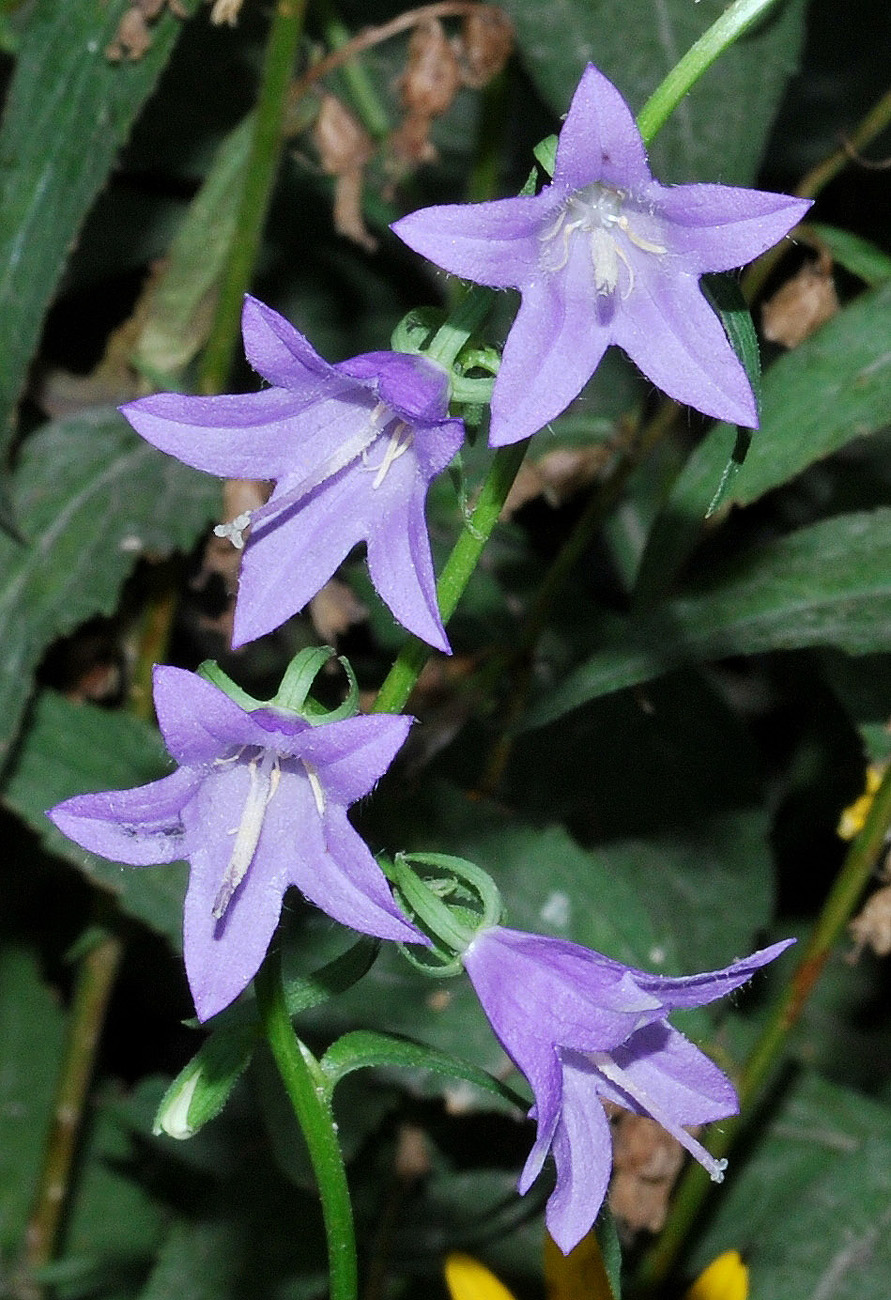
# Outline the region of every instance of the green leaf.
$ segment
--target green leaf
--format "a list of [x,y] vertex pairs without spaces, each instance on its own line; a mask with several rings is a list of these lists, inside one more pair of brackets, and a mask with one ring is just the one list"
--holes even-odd
[[[0,188],[4,194],[0,217],[0,466],[4,463],[15,411],[29,364],[38,343],[41,324],[84,218],[106,178],[144,100],[151,93],[183,25],[167,9],[153,26],[151,48],[137,61],[110,62],[105,53],[129,0],[59,4],[57,0],[38,0],[23,33],[0,133]],[[185,11],[193,12],[198,0],[186,0]]]
[[726,1248],[742,1249],[750,1270],[751,1295],[798,1300],[886,1300],[891,1269],[891,1215],[888,1198],[888,1170],[891,1165],[891,1119],[887,1108],[808,1074],[790,1090],[744,1164],[732,1158],[727,1183],[715,1199],[704,1237],[699,1240],[691,1267],[694,1273]]
[[170,763],[156,730],[130,715],[110,712],[88,704],[75,704],[48,690],[36,697],[31,716],[31,725],[24,735],[9,772],[3,802],[37,832],[48,849],[78,868],[101,888],[111,891],[122,911],[165,936],[176,951],[181,947],[182,909],[186,876],[185,865],[177,863],[137,869],[112,863],[80,848],[61,834],[45,816],[45,810],[71,795],[97,790],[125,788],[140,785],[170,773]]
[[234,1218],[221,1222],[214,1221],[180,1222],[174,1224],[161,1246],[155,1265],[145,1286],[139,1293],[139,1300],[216,1300],[238,1296],[240,1275],[245,1264],[246,1246],[243,1226]]
[[253,137],[254,117],[251,113],[223,140],[210,173],[188,210],[171,245],[161,277],[150,294],[147,310],[133,357],[133,364],[147,374],[157,386],[169,386],[200,349],[210,323],[209,302],[229,256],[241,199],[242,181]]
[[[553,9],[537,0],[505,0],[503,6],[515,23],[522,58],[541,93],[556,113],[563,114],[586,63],[591,62],[614,81],[636,114],[669,70],[726,8],[725,0],[703,0],[697,5],[678,0],[562,0],[557,21]],[[754,180],[767,134],[788,78],[796,69],[803,28],[803,5],[795,0],[778,6],[764,22],[741,40],[706,72],[657,137],[651,151],[654,174],[664,181],[719,180],[740,185]]]
[[137,436],[117,412],[105,408],[86,412],[48,424],[27,443],[14,480],[16,517],[27,544],[2,535],[0,544],[0,761],[8,752],[31,689],[31,676],[47,645],[94,615],[113,613],[120,589],[141,554],[162,555],[191,546],[218,506],[219,483],[156,451]]
[[820,223],[808,223],[808,229],[826,246],[834,261],[872,287],[877,287],[891,279],[891,256],[869,241],[844,229]]
[[[721,506],[748,505],[855,438],[876,432],[888,424],[888,387],[891,358],[887,343],[891,328],[891,284],[861,296],[795,350],[780,358],[764,375],[761,429],[754,434],[744,465],[740,465],[724,495]],[[707,512],[737,436],[731,425],[717,424],[691,456],[676,482],[646,544],[639,581],[642,594],[665,589],[700,536]]]
[[38,958],[27,950],[9,945],[0,949],[0,1249],[7,1260],[14,1259],[20,1248],[22,1235],[38,1179],[62,1045],[64,1016],[56,998],[41,980]]
[[342,1036],[327,1052],[321,1062],[322,1068],[334,1087],[346,1076],[356,1070],[375,1067],[395,1067],[430,1072],[471,1083],[474,1087],[508,1101],[525,1113],[528,1103],[488,1073],[451,1055],[412,1040],[370,1031],[354,1031]]
[[647,613],[624,619],[606,619],[591,631],[601,649],[534,705],[523,723],[524,729],[540,726],[599,696],[650,680],[678,666],[746,654],[830,644],[856,655],[886,649],[891,625],[891,508],[834,517],[752,551],[706,591],[677,599]]

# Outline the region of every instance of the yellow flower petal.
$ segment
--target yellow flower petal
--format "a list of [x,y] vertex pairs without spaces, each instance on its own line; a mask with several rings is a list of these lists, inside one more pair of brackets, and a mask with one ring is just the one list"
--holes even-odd
[[749,1272],[737,1250],[729,1250],[713,1260],[694,1282],[685,1295],[684,1300],[747,1300],[749,1292]]
[[466,1254],[456,1252],[448,1255],[445,1264],[445,1279],[452,1300],[515,1300],[511,1293],[481,1262]]
[[545,1278],[548,1300],[615,1300],[606,1271],[597,1237],[593,1231],[588,1233],[568,1256],[564,1256],[548,1233],[545,1238],[544,1261]]
[[885,770],[883,765],[871,764],[866,769],[866,784],[864,793],[856,800],[842,811],[837,828],[837,835],[844,840],[852,840],[862,829],[876,793],[880,785]]

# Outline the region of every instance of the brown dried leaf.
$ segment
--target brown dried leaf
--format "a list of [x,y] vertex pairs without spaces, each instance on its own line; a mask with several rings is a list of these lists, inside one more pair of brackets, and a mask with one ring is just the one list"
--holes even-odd
[[115,62],[125,60],[136,61],[143,57],[152,44],[152,38],[144,12],[138,5],[133,5],[122,15],[114,37],[105,50],[106,58]]
[[883,957],[891,954],[891,883],[879,889],[868,898],[861,911],[850,923],[848,928],[855,942],[855,947],[848,959],[852,964],[856,962],[865,947],[870,948],[876,956]]
[[514,28],[508,16],[501,9],[491,6],[481,8],[465,16],[463,21],[459,47],[459,57],[462,82],[470,88],[479,89],[483,87],[502,70],[514,48]]
[[610,1207],[622,1230],[631,1235],[642,1230],[657,1232],[664,1226],[671,1191],[683,1164],[684,1154],[680,1144],[655,1121],[614,1107],[610,1107],[613,1124],[613,1175],[609,1192]]
[[227,24],[231,26],[235,26],[244,0],[211,0],[213,6],[210,16],[211,23],[215,25]]
[[349,586],[338,579],[332,577],[309,603],[308,611],[314,628],[323,643],[332,645],[354,625],[367,619],[368,611]]
[[358,121],[335,95],[325,94],[313,126],[313,137],[323,171],[336,178],[334,202],[334,225],[338,233],[350,239],[370,253],[377,249],[377,240],[367,231],[362,214],[362,195],[365,166],[374,153],[374,145],[370,137]]
[[402,104],[412,114],[431,119],[442,114],[450,107],[461,84],[461,70],[454,50],[441,23],[435,18],[418,25],[409,42],[407,67],[399,83]]
[[828,258],[820,258],[817,262],[806,264],[762,306],[762,325],[765,339],[793,349],[810,336],[823,324],[838,312],[839,304]]

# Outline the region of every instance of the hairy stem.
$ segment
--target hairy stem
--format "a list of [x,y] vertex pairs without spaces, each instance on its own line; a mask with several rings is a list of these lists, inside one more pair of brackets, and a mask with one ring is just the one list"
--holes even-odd
[[243,298],[250,284],[277,170],[283,134],[283,126],[294,62],[302,30],[307,0],[278,0],[269,33],[257,105],[253,141],[231,251],[221,286],[210,336],[204,352],[198,388],[203,393],[219,393],[225,386],[238,334]]
[[254,980],[263,1029],[281,1078],[306,1142],[319,1191],[328,1248],[330,1280],[330,1300],[356,1300],[358,1285],[357,1262],[352,1210],[344,1165],[331,1106],[330,1087],[316,1059],[294,1033],[288,1013],[278,952],[272,949]]
[[[881,852],[891,821],[891,767],[887,768],[861,831],[852,843],[833,886],[825,902],[795,972],[777,998],[765,1026],[742,1068],[739,1086],[740,1116],[723,1122],[720,1129],[712,1131],[708,1149],[718,1158],[726,1153],[777,1062],[834,947],[853,914]],[[671,1271],[694,1225],[711,1183],[699,1165],[689,1167],[681,1182],[665,1227],[651,1251],[644,1257],[638,1277],[644,1295],[650,1294]]]

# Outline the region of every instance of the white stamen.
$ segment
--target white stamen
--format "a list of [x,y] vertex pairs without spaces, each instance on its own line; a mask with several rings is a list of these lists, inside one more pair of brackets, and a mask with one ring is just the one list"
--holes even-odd
[[403,422],[399,422],[395,426],[390,436],[385,453],[372,484],[372,489],[378,489],[384,481],[392,464],[409,449],[413,441],[413,433],[410,427]]
[[265,749],[261,761],[254,758],[249,765],[250,783],[235,841],[222,883],[213,905],[212,914],[217,921],[223,917],[236,890],[243,879],[254,857],[262,830],[266,809],[278,786],[280,779],[279,756],[274,750]]
[[559,256],[553,260],[542,259],[546,269],[552,273],[561,271],[569,261],[571,240],[578,231],[588,236],[596,293],[607,295],[613,293],[619,284],[620,266],[624,265],[628,273],[628,287],[622,296],[627,298],[634,289],[635,277],[634,268],[623,246],[622,236],[641,251],[655,255],[663,255],[668,251],[664,246],[637,233],[622,208],[627,196],[626,192],[596,181],[571,195],[556,219],[538,238],[543,245],[553,244],[560,235]]
[[675,1138],[705,1168],[713,1182],[722,1183],[728,1163],[726,1159],[716,1159],[666,1112],[663,1108],[632,1080],[628,1073],[616,1064],[612,1056],[605,1052],[591,1052],[583,1054],[601,1074],[633,1100]]
[[326,804],[325,795],[315,767],[311,763],[304,759],[303,763],[313,795],[317,810],[320,817],[324,815]]

